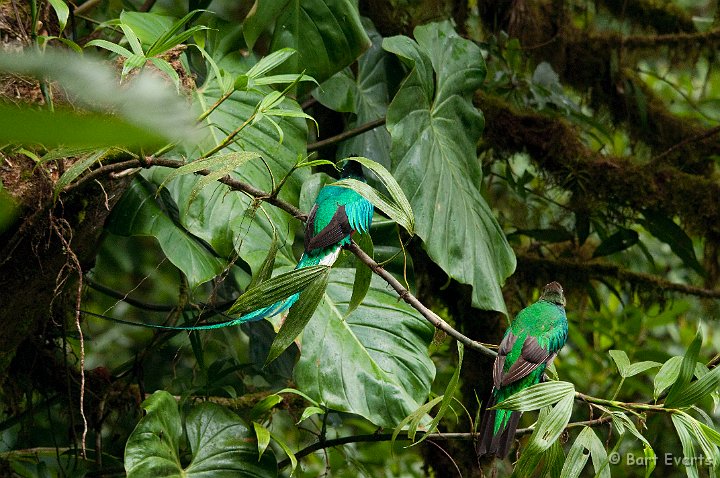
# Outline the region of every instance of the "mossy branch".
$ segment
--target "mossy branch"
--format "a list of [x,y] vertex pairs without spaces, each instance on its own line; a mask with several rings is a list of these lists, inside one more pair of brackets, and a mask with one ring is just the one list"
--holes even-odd
[[645,273],[635,272],[624,268],[617,264],[597,260],[593,261],[586,261],[564,258],[544,258],[529,254],[518,253],[516,257],[518,262],[517,273],[529,277],[557,277],[561,282],[565,276],[568,283],[584,283],[590,280],[603,280],[610,279],[629,283],[634,290],[659,291],[665,291],[679,293],[703,298],[720,299],[720,290],[708,289],[669,281],[658,276]]
[[631,157],[620,157],[600,154],[588,148],[583,142],[576,128],[563,119],[549,117],[535,112],[519,110],[501,99],[478,92],[475,98],[476,105],[482,109],[486,118],[485,140],[487,146],[511,153],[527,151],[541,169],[563,187],[575,193],[575,207],[583,206],[577,203],[581,200],[589,201],[593,207],[603,206],[626,207],[639,213],[645,210],[655,210],[663,213],[669,217],[680,216],[685,224],[706,237],[716,237],[720,232],[720,185],[714,178],[696,175],[681,171],[664,161],[643,163]]

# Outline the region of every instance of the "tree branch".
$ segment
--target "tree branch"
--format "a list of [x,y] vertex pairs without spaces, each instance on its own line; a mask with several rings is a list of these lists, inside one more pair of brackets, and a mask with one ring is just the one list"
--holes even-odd
[[[376,442],[391,441],[393,433],[375,433],[369,434],[348,436],[316,442],[295,453],[295,458],[300,459],[319,450],[354,443]],[[445,433],[437,432],[428,434],[426,440],[439,441],[472,441],[476,439],[477,435],[471,432],[461,433]],[[591,427],[599,426],[610,421],[612,417],[606,416],[597,419],[567,423],[566,429],[586,426]],[[529,427],[527,428],[520,428],[516,430],[516,436],[520,436],[532,433],[535,428]],[[287,466],[291,463],[289,459],[284,459],[278,463],[278,468],[281,469]],[[398,435],[394,441],[409,441],[414,440],[405,435]],[[420,431],[416,434],[421,437],[427,435]]]
[[[353,242],[348,248],[354,254],[392,287],[404,301],[420,312],[431,324],[472,349],[492,357],[497,356],[496,352],[465,336],[452,327],[440,317],[425,306],[413,295],[406,289],[388,272],[380,266]],[[89,177],[93,179],[97,176],[124,169],[139,167],[147,168],[157,166],[176,168],[182,167],[185,163],[181,161],[150,157],[143,160],[131,160],[104,166],[92,171],[78,181],[67,186],[62,192],[66,193],[76,189],[78,185],[87,183]],[[265,201],[289,213],[293,216],[304,221],[307,216],[296,207],[255,187],[241,181],[226,176],[218,180],[232,189],[244,192],[257,199]],[[209,170],[200,170],[195,174],[204,175],[210,174]]]
[[518,267],[519,272],[543,271],[542,274],[549,275],[565,274],[572,277],[574,281],[578,282],[593,279],[604,279],[609,277],[627,282],[640,288],[647,289],[669,291],[700,297],[714,299],[720,299],[720,290],[708,289],[669,281],[660,277],[645,273],[630,271],[616,264],[599,261],[590,261],[586,262],[578,260],[564,258],[550,259],[528,254],[517,253]]
[[385,124],[386,118],[382,117],[359,126],[353,129],[348,130],[335,136],[313,143],[307,144],[307,151],[309,152],[317,150],[324,147],[356,136]]
[[[563,120],[528,111],[521,111],[501,100],[479,92],[475,97],[476,103],[483,111],[486,119],[485,140],[488,146],[507,152],[527,152],[543,171],[547,173],[564,188],[574,193],[574,208],[582,206],[591,210],[606,207],[611,204],[616,208],[625,207],[640,213],[645,210],[658,210],[670,217],[678,215],[689,225],[704,235],[711,237],[720,235],[720,185],[714,178],[683,172],[672,165],[661,162],[635,163],[627,158],[600,154],[588,148],[579,137],[574,126]],[[693,145],[706,144],[707,140]]]
[[486,355],[494,357],[498,354],[496,352],[467,337],[452,327],[446,322],[431,310],[422,304],[416,297],[403,287],[397,279],[379,265],[369,256],[353,241],[347,248],[354,254],[376,274],[385,280],[398,294],[403,300],[423,315],[431,324],[470,348]]

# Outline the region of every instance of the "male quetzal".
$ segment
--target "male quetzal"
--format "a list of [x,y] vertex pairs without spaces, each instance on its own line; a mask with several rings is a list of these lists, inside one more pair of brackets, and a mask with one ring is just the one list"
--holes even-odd
[[[352,189],[331,184],[321,189],[309,214],[305,226],[304,252],[295,269],[317,265],[331,266],[339,256],[342,247],[350,244],[353,232],[365,233],[369,231],[374,209],[372,203]],[[228,321],[192,326],[167,326],[129,322],[118,319],[112,319],[118,322],[155,328],[174,330],[204,330],[220,328],[239,324],[245,322],[256,321],[276,315],[288,309],[299,299],[299,292],[273,304]],[[342,179],[349,178],[366,182],[359,162],[348,160],[344,165],[341,174]]]
[[501,409],[489,410],[490,407],[508,398],[512,395],[541,381],[547,365],[552,362],[558,352],[566,343],[568,332],[568,325],[564,307],[566,302],[561,285],[557,282],[552,282],[545,287],[539,300],[519,312],[507,331],[499,347],[493,370],[493,389],[481,422],[477,450],[479,456],[492,455],[503,458],[507,455],[514,438],[521,412]]

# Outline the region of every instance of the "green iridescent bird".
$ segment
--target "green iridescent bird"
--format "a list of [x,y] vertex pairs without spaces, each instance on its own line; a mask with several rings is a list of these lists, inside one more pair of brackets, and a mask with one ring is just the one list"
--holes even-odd
[[[342,247],[350,244],[353,232],[365,233],[369,231],[374,209],[372,203],[355,191],[345,187],[329,184],[321,189],[309,214],[305,227],[304,252],[295,269],[318,265],[330,266],[337,260]],[[159,329],[192,331],[214,329],[231,326],[246,322],[256,321],[279,314],[290,308],[299,299],[299,292],[284,299],[231,320],[194,326],[168,326],[130,322],[119,319],[110,319],[116,322]],[[366,182],[359,162],[348,160],[342,168],[341,179],[349,178]]]
[[552,282],[545,286],[540,299],[520,312],[507,330],[499,347],[493,370],[493,390],[482,419],[479,433],[480,437],[477,448],[478,456],[493,455],[503,458],[507,455],[514,438],[521,412],[501,409],[493,410],[488,408],[541,381],[547,365],[551,363],[567,340],[568,326],[565,310],[565,299],[562,287],[558,282]]

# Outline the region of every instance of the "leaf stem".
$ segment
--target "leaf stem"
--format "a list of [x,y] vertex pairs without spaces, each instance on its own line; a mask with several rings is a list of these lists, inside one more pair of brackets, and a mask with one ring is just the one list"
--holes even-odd
[[228,146],[241,131],[255,119],[257,112],[252,115],[244,122],[237,128],[226,137],[222,142],[212,149],[198,157],[197,160],[205,159],[205,158],[209,157]]
[[199,122],[203,121],[208,116],[218,107],[225,101],[230,97],[235,90],[233,88],[232,90],[222,95],[209,109],[205,111],[198,117],[196,121]]

